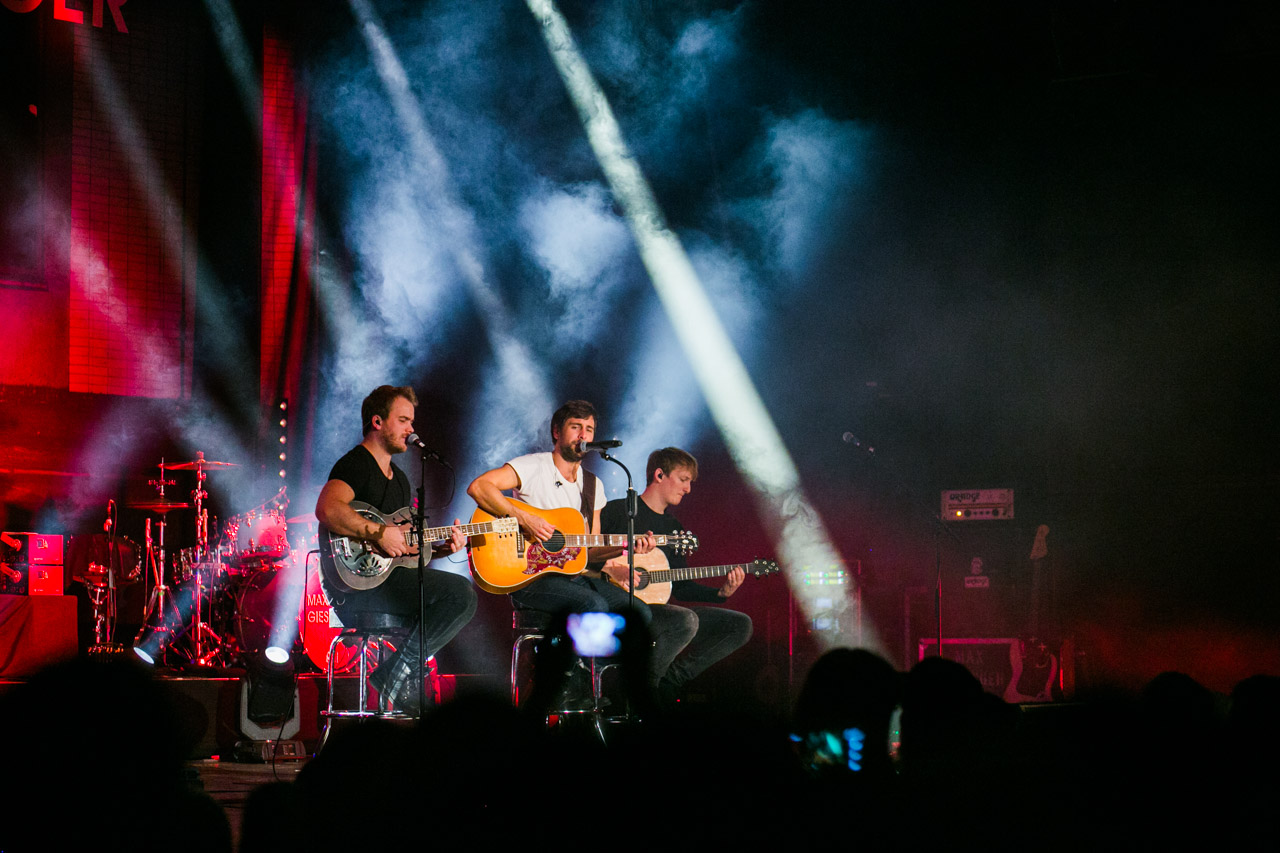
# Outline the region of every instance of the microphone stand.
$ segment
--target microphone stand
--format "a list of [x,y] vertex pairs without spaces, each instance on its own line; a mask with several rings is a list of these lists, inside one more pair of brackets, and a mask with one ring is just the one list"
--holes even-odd
[[[961,543],[955,532],[945,524],[945,520],[939,512],[931,509],[927,512],[933,532],[935,559],[935,592],[934,596],[937,655],[941,658],[945,657],[943,646],[943,618],[942,613],[943,585],[943,574],[941,558],[941,533],[945,532],[958,547]],[[879,465],[892,479],[901,491],[908,495],[923,508],[927,505],[888,462]],[[874,447],[866,445],[850,433],[846,433],[845,440],[873,460],[883,459],[875,451]],[[910,627],[910,613],[906,614],[908,631]]]
[[424,449],[418,447],[420,460],[419,483],[417,490],[417,506],[412,514],[414,537],[418,545],[418,571],[419,606],[417,630],[418,636],[418,648],[415,664],[419,714],[420,719],[425,706],[426,696],[425,677],[426,673],[425,658],[425,634],[426,600],[425,577],[427,543],[424,541],[425,523],[425,485],[428,454]]
[[425,494],[426,469],[428,460],[433,459],[452,470],[452,466],[437,453],[420,444],[415,444],[420,460],[419,483],[417,490],[417,507],[412,514],[413,534],[418,546],[418,568],[419,605],[417,630],[419,648],[415,664],[420,713],[425,706],[426,698],[425,678],[427,673],[425,650],[425,628],[426,604],[425,573],[428,543],[424,540],[426,527]]
[[627,608],[629,616],[634,613],[634,585],[631,581],[634,571],[635,520],[637,513],[637,500],[638,496],[633,486],[632,476],[626,466],[614,456],[610,455],[606,449],[599,449],[600,457],[621,467],[627,478],[626,506],[627,514],[626,549],[628,567],[628,603]]
[[[619,466],[625,474],[627,479],[626,505],[627,517],[626,545],[627,567],[627,587],[628,593],[627,608],[627,618],[634,626],[635,614],[635,592],[634,588],[635,558],[635,520],[637,513],[637,502],[638,496],[634,488],[631,472],[620,460],[609,454],[608,449],[600,448],[599,453],[602,458]],[[631,703],[628,702],[623,714],[629,721],[631,717]],[[596,707],[596,721],[597,731],[600,727],[600,709]],[[604,734],[600,732],[602,739]]]

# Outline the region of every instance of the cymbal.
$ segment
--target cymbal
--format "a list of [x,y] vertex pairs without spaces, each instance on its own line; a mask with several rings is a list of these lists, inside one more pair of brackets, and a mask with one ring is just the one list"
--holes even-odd
[[314,512],[292,517],[286,519],[286,524],[308,524],[317,523],[317,518]]
[[199,459],[189,461],[174,463],[164,463],[161,467],[165,470],[195,470],[199,468],[210,469],[223,469],[233,467],[239,467],[239,463],[235,463],[203,459]]
[[158,501],[144,501],[126,504],[127,507],[133,509],[140,509],[161,514],[174,510],[191,508],[191,504],[186,502]]

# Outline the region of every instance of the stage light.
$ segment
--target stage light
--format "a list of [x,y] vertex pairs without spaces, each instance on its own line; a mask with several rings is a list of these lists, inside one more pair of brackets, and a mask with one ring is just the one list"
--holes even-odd
[[193,586],[167,587],[163,596],[153,600],[157,602],[148,612],[148,618],[135,639],[133,651],[141,660],[150,665],[154,665],[169,646],[183,637],[188,632],[195,605]]
[[554,63],[585,128],[588,140],[628,223],[649,276],[693,370],[714,419],[736,465],[748,483],[773,536],[792,588],[808,613],[808,589],[794,569],[807,564],[843,566],[822,521],[805,494],[797,470],[740,357],[727,334],[678,237],[671,231],[646,179],[622,135],[607,98],[577,48],[570,29],[552,0],[525,0],[539,24]]
[[295,712],[295,672],[290,653],[281,647],[272,646],[260,655],[250,655],[246,661],[247,703],[245,714],[250,722],[261,724],[278,724]]
[[264,656],[271,662],[277,664],[284,664],[289,660],[290,654],[288,650],[278,646],[268,646],[264,652]]

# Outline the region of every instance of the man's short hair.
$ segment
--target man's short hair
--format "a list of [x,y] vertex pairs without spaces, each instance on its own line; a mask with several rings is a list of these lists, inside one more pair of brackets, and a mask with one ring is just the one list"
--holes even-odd
[[393,402],[398,398],[403,398],[416,408],[419,403],[413,388],[409,386],[398,386],[382,385],[370,393],[364,400],[361,407],[362,429],[362,434],[366,435],[373,429],[372,422],[373,417],[377,416],[385,420],[389,415]]
[[599,429],[599,421],[595,408],[591,403],[581,400],[572,400],[567,402],[554,412],[551,421],[551,436],[554,443],[556,434],[560,431],[567,420],[571,418],[584,419],[590,418],[595,422],[595,426]]
[[646,469],[646,483],[653,483],[656,470],[660,469],[669,476],[677,468],[686,468],[690,470],[692,479],[696,481],[698,474],[698,467],[696,459],[689,453],[677,447],[666,447],[652,452],[648,458]]

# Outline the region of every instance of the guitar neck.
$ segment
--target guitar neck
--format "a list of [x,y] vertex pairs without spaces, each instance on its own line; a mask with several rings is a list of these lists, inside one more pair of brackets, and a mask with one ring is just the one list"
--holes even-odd
[[[588,548],[626,546],[628,537],[624,534],[583,534],[577,535],[569,534],[564,536],[566,546]],[[654,537],[657,547],[675,543],[678,537],[665,535],[655,535]]]
[[[464,536],[468,537],[488,534],[494,532],[494,521],[463,524],[459,525]],[[450,538],[452,529],[452,525],[446,526],[426,528],[423,531],[423,541],[432,542]],[[406,537],[406,541],[413,547],[419,544],[415,531],[410,531]]]
[[677,568],[653,571],[648,572],[649,583],[665,583],[677,581],[690,580],[728,575],[735,568],[744,564],[735,564],[712,566]]

